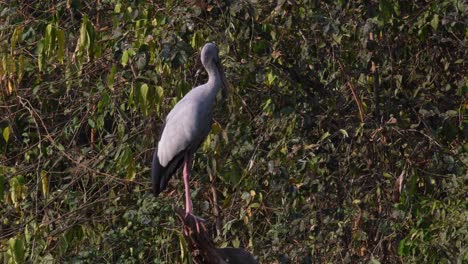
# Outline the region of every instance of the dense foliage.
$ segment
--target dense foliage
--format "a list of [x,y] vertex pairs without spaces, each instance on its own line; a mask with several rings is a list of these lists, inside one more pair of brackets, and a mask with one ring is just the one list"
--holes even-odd
[[156,199],[150,193],[149,165],[162,122],[169,110],[193,86],[204,82],[206,77],[199,59],[199,51],[205,42],[212,41],[219,45],[227,77],[232,85],[228,102],[217,104],[213,130],[195,158],[192,185],[195,212],[207,220],[219,246],[245,247],[263,263],[396,263],[401,262],[442,263],[467,261],[467,182],[468,145],[467,8],[465,1],[343,1],[279,0],[262,1],[168,0],[164,1],[70,0],[66,1],[0,1],[0,261],[7,263],[40,262],[185,263],[190,260],[172,205],[183,206],[183,188],[179,175],[173,179],[168,190]]

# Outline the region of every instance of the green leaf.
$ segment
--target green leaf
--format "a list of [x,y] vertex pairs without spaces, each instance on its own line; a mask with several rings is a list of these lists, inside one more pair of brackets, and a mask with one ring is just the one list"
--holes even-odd
[[19,203],[21,199],[22,195],[22,185],[19,181],[18,176],[10,180],[10,192],[9,192],[11,200],[16,208],[20,207],[19,206]]
[[156,106],[156,110],[158,114],[160,113],[160,109],[163,102],[164,90],[162,87],[163,86],[157,86],[156,89],[156,100],[155,100],[157,104]]
[[24,72],[24,67],[25,61],[24,56],[21,55],[19,58],[18,63],[18,72],[17,70],[18,75],[17,82],[20,83],[22,79]]
[[147,103],[147,99],[148,93],[149,88],[147,84],[143,84],[140,86],[140,90],[141,102],[144,107],[146,107]]
[[3,134],[3,137],[6,142],[10,141],[9,140],[10,133],[10,129],[8,125],[7,127],[5,127],[2,134]]
[[83,62],[83,58],[85,51],[87,51],[89,56],[90,52],[90,49],[89,51],[90,45],[90,35],[88,31],[88,27],[89,21],[87,16],[84,16],[82,22],[80,29],[80,33],[78,43],[78,55],[79,61]]
[[89,124],[91,128],[95,128],[96,127],[96,123],[91,119],[88,119],[88,124]]
[[43,196],[46,198],[48,197],[49,185],[47,173],[46,171],[42,170],[41,173],[41,183]]
[[62,64],[64,60],[65,48],[65,34],[63,30],[56,30],[57,36],[58,48],[57,55],[58,59]]
[[437,30],[439,23],[439,15],[437,14],[435,14],[432,19],[430,23],[433,29],[436,30]]
[[60,151],[64,151],[65,149],[63,145],[59,143],[58,142],[57,147]]
[[37,44],[38,62],[38,69],[41,73],[44,69],[45,63],[45,51],[43,42],[45,41],[41,41]]
[[66,234],[62,234],[61,236],[60,234],[59,243],[59,248],[62,253],[65,253],[67,250],[69,246],[69,242],[68,242]]
[[126,167],[126,179],[132,181],[134,180],[136,176],[136,172],[134,160],[131,158],[129,158],[128,161],[128,165]]
[[242,201],[243,200],[246,200],[250,198],[250,193],[248,192],[243,192],[241,196]]
[[115,65],[113,65],[107,79],[107,85],[109,89],[113,91],[114,89],[115,75],[117,72],[117,66]]
[[54,257],[49,253],[50,254],[46,254],[42,259],[42,263],[55,263],[58,261],[55,261]]
[[48,55],[50,54],[52,38],[52,24],[48,24],[46,27],[44,38],[44,48],[46,52],[46,55]]
[[83,19],[80,29],[80,33],[79,44],[81,48],[83,48],[87,46],[87,28],[86,30],[87,24],[87,19],[86,15]]
[[128,63],[129,58],[129,54],[128,50],[125,50],[122,55],[121,62],[121,64],[125,67]]
[[339,131],[343,136],[344,138],[348,138],[349,136],[346,130],[342,129],[339,130]]
[[382,17],[384,20],[384,21],[389,19],[391,17],[393,8],[392,4],[387,0],[380,0],[379,3],[379,7]]
[[377,259],[373,257],[375,256],[372,256],[370,261],[368,262],[371,264],[381,264],[381,262]]
[[249,207],[252,208],[259,208],[260,206],[260,204],[258,203],[252,203],[252,205],[251,203]]
[[114,8],[114,12],[116,13],[120,13],[121,11],[122,4],[121,3],[117,3]]
[[238,248],[240,245],[240,241],[238,237],[236,237],[233,241],[232,239],[232,244],[234,248]]
[[203,45],[204,39],[201,33],[197,31],[193,34],[190,44],[193,47],[191,48],[197,49]]
[[98,113],[102,113],[108,106],[110,102],[110,98],[107,92],[105,91],[103,91],[101,95],[101,99],[98,103],[97,110]]
[[330,134],[328,131],[326,132],[321,136],[320,141],[322,141],[329,137],[330,135]]
[[390,173],[386,172],[385,173],[384,171],[383,176],[388,179],[392,179],[393,177]]
[[[186,241],[184,237],[181,232],[179,234],[178,232],[179,242],[180,252],[180,256],[182,263],[191,263],[191,258],[190,254],[186,254],[188,253],[188,246]],[[189,261],[186,261],[186,259],[187,257]]]
[[13,263],[19,263],[17,264],[24,263],[24,244],[22,239],[13,237],[9,239],[9,252],[13,259]]
[[10,45],[11,54],[13,55],[16,47],[16,45],[19,41],[23,31],[23,27],[21,26],[17,26],[14,31],[11,38]]
[[265,83],[269,86],[273,85],[277,77],[276,76],[274,73],[270,71],[266,75]]
[[408,256],[410,251],[409,246],[406,241],[406,239],[401,239],[398,245],[398,255],[403,256]]
[[445,114],[449,117],[457,117],[459,115],[458,111],[454,110],[447,110]]
[[219,123],[213,123],[212,125],[212,129],[211,131],[214,135],[219,134],[222,130],[221,125],[220,127]]
[[269,108],[272,103],[272,101],[270,97],[269,100],[268,98],[266,102],[265,102],[262,110],[266,112],[271,112],[271,109]]

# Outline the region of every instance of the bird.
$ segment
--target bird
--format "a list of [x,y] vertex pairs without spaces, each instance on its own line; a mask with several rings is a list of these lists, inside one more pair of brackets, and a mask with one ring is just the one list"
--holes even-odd
[[166,117],[158,144],[153,156],[151,171],[152,183],[152,193],[157,197],[162,191],[166,189],[168,182],[181,166],[183,167],[183,178],[185,190],[185,214],[194,216],[192,202],[190,196],[190,188],[189,183],[192,159],[196,151],[206,138],[211,130],[213,109],[217,94],[221,88],[223,97],[227,98],[228,88],[229,84],[224,74],[224,70],[220,60],[218,47],[212,43],[206,43],[201,50],[201,61],[208,75],[208,81],[205,83],[194,88],[185,95],[173,108]]

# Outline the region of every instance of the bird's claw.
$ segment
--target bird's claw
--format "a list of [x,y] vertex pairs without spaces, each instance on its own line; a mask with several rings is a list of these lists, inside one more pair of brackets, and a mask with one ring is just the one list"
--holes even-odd
[[192,217],[195,223],[196,229],[197,229],[197,233],[200,233],[200,225],[206,233],[207,230],[205,225],[203,223],[207,221],[206,220],[202,218],[197,216],[190,212],[186,212],[185,216],[186,220],[189,216]]

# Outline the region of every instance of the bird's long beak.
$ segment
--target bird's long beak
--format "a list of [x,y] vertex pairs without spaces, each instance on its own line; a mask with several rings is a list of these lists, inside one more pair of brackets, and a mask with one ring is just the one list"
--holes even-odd
[[221,78],[222,82],[222,88],[221,93],[222,91],[222,96],[224,100],[227,99],[228,93],[229,93],[230,85],[230,84],[226,78],[224,73],[224,69],[223,65],[219,62],[217,62],[217,64]]

